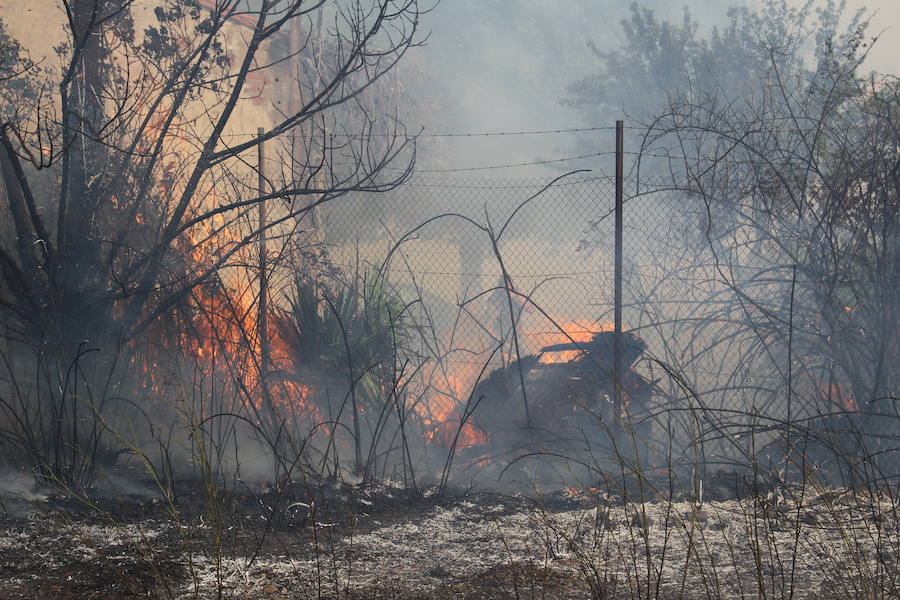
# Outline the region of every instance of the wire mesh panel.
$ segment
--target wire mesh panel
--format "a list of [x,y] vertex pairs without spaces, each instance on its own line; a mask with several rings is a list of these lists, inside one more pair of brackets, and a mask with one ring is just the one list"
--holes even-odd
[[[614,277],[614,182],[608,177],[573,175],[557,179],[479,180],[417,178],[387,193],[343,196],[308,212],[298,229],[306,232],[299,262],[289,263],[294,271],[329,271],[334,277],[352,277],[370,286],[386,284],[397,297],[406,353],[418,357],[417,367],[402,391],[434,440],[460,435],[478,384],[508,365],[534,357],[544,363],[571,361],[573,357],[540,351],[569,342],[585,342],[612,328]],[[755,462],[764,450],[782,461],[790,460],[791,445],[813,420],[861,413],[846,377],[830,368],[820,329],[812,326],[816,310],[798,309],[801,304],[815,306],[814,285],[785,260],[776,240],[763,236],[752,215],[716,213],[693,195],[652,180],[627,180],[623,238],[623,328],[636,334],[647,346],[633,367],[653,390],[647,406],[628,408],[646,426],[640,431],[650,449],[643,459],[662,466],[672,461],[730,468]],[[879,426],[885,428],[882,463],[894,462],[898,420],[880,419]],[[582,375],[573,375],[560,383],[559,395],[573,394],[565,387]],[[509,387],[507,392],[528,404],[523,388]],[[463,444],[479,445],[478,432],[471,432]],[[292,277],[282,269],[281,282]]]
[[[585,243],[591,220],[610,203],[612,188],[607,178],[565,178],[550,187],[547,180],[416,180],[387,194],[356,197],[326,207],[319,216],[323,238],[331,260],[345,272],[369,268],[382,274],[410,307],[413,320],[421,326],[418,351],[436,359],[422,374],[429,396],[427,408],[437,421],[467,400],[479,375],[564,338],[557,327],[593,331],[602,326],[597,319],[611,301],[611,290],[601,286],[601,276],[611,263],[603,252],[586,252]],[[510,336],[515,320],[518,349]]]

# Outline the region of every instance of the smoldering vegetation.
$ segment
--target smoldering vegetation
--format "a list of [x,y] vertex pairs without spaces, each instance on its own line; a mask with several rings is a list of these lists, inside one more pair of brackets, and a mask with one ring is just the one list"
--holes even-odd
[[[619,46],[600,41],[559,71],[551,111],[544,96],[516,110],[576,115],[587,127],[530,126],[504,132],[487,125],[507,116],[497,105],[467,124],[463,111],[437,115],[444,94],[432,84],[453,57],[421,49],[432,9],[413,2],[168,1],[141,12],[140,3],[87,0],[73,4],[59,69],[41,61],[2,26],[0,163],[3,179],[0,230],[0,466],[0,594],[16,597],[509,598],[889,598],[898,596],[900,436],[900,271],[898,83],[896,76],[864,72],[872,24],[837,7],[795,9],[777,0],[730,10],[713,23],[668,18],[635,4],[618,25]],[[580,31],[593,9],[579,2],[556,29],[539,26],[553,11],[547,3],[460,3],[452,16],[479,25],[459,34],[460,48],[514,51],[520,33],[544,31],[540,47],[553,54],[574,52],[564,31]],[[627,115],[623,175],[614,176],[614,120]],[[506,156],[487,145],[473,154],[451,144],[528,138]],[[488,42],[483,31],[506,19],[517,33]],[[530,178],[463,178],[494,173],[507,163]],[[420,131],[419,123],[470,133],[462,139]],[[625,196],[621,229],[613,215],[617,184]],[[540,146],[577,159],[547,159]],[[516,95],[500,81],[496,98]]]

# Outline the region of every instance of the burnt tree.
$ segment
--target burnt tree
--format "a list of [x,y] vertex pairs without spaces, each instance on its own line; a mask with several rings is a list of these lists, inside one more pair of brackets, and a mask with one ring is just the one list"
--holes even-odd
[[[410,176],[415,150],[396,112],[378,115],[366,99],[418,41],[420,10],[415,0],[359,2],[281,0],[155,1],[152,22],[138,28],[133,15],[138,0],[63,0],[69,38],[59,51],[65,62],[60,72],[23,69],[2,81],[4,98],[18,80],[29,80],[40,91],[29,105],[1,124],[0,151],[5,197],[0,209],[6,216],[0,248],[0,308],[2,312],[4,384],[0,393],[0,440],[5,458],[50,480],[88,482],[105,447],[115,456],[110,416],[115,406],[139,405],[142,394],[133,358],[136,354],[192,333],[182,327],[194,293],[216,283],[221,269],[266,230],[304,219],[316,206],[351,192],[377,192],[392,189]],[[294,132],[302,138],[305,156],[291,168],[269,174],[266,193],[247,183],[255,178],[253,158],[258,143],[284,141],[284,161],[290,160]],[[253,82],[261,79],[295,88],[296,101],[286,108],[271,103],[261,112]],[[249,213],[263,200],[279,203],[279,216],[263,226],[247,226]],[[245,136],[261,123],[244,126],[249,114],[259,115],[265,126],[261,135]],[[313,43],[315,18],[331,20],[323,35],[320,27]],[[157,359],[171,352],[161,351],[144,366],[161,369]],[[36,194],[32,179],[44,182]],[[340,128],[340,143],[331,134]]]

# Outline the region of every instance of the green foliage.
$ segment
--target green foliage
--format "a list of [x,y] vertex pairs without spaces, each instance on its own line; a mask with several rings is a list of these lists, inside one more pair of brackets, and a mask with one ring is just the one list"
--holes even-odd
[[373,408],[383,403],[394,378],[394,368],[402,353],[407,350],[411,332],[402,299],[373,272],[355,272],[351,279],[332,288],[299,276],[295,279],[290,308],[276,319],[278,329],[288,346],[294,372],[290,376],[314,389],[314,400],[326,409],[329,402],[327,390],[345,390],[351,380],[363,408]]

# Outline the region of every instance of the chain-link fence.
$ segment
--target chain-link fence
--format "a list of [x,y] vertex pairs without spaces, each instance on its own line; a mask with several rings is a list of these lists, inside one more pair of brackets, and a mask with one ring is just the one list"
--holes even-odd
[[[787,465],[796,449],[820,449],[810,457],[832,465],[839,454],[880,468],[895,467],[900,423],[891,391],[898,382],[892,366],[865,398],[858,397],[863,386],[831,350],[824,305],[817,296],[821,285],[795,264],[786,263],[777,238],[751,215],[737,211],[727,214],[694,195],[660,182],[627,180],[623,236],[623,326],[647,345],[632,369],[652,392],[629,407],[633,419],[649,424],[640,431],[651,451],[644,458],[659,466],[671,460],[703,460],[705,466],[749,465],[760,459]],[[559,179],[479,180],[416,178],[389,193],[350,195],[322,205],[306,216],[305,261],[290,263],[293,270],[327,266],[333,276],[385,283],[401,302],[408,351],[423,359],[415,374],[418,383],[403,390],[419,399],[418,414],[437,429],[453,415],[457,427],[476,397],[475,384],[533,354],[538,362],[565,365],[576,361],[581,354],[542,352],[549,347],[584,342],[612,328],[614,296],[614,182],[610,177],[571,175]],[[888,360],[896,357],[896,339],[889,330],[883,350]],[[283,272],[276,287],[297,274]],[[585,377],[576,369],[565,381]],[[479,423],[479,410],[472,411],[471,423]]]

